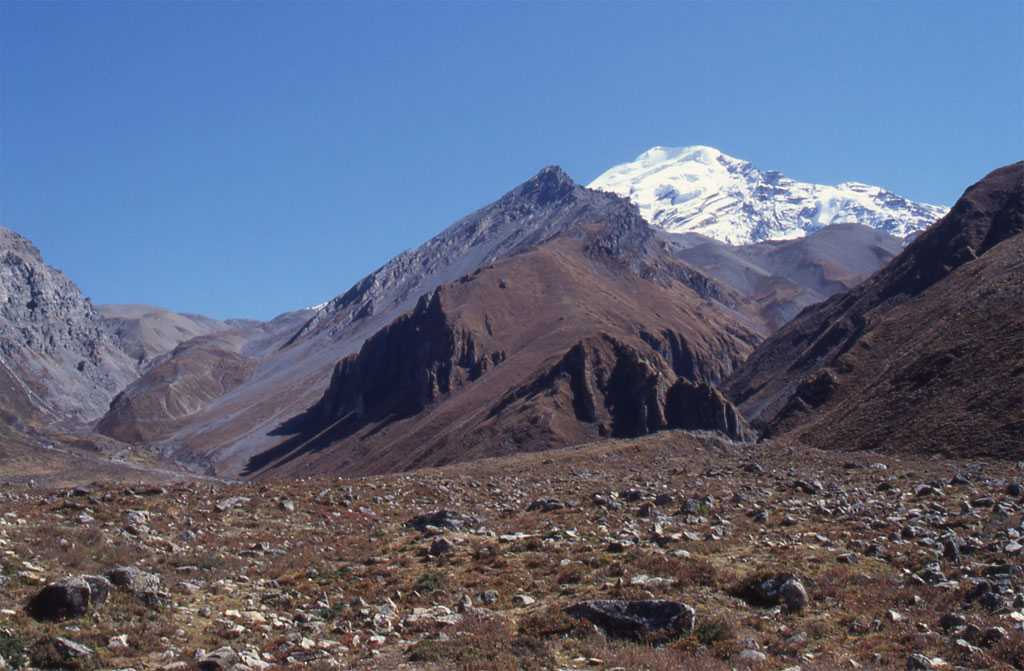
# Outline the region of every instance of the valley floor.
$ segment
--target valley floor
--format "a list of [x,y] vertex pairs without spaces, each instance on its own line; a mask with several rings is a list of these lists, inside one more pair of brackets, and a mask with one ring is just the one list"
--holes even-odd
[[[710,437],[668,431],[654,436],[381,477],[230,484],[195,482],[140,486],[97,485],[71,490],[11,488],[0,494],[0,649],[8,664],[116,669],[328,668],[347,669],[829,669],[1024,668],[1024,590],[1021,464],[818,451],[782,444],[741,445]],[[564,609],[591,599],[682,602],[696,611],[692,626],[654,633],[641,640],[618,640],[609,622],[577,620]],[[78,617],[55,622],[33,619],[24,607],[45,585],[70,575],[108,575],[119,587]],[[800,583],[781,597],[763,588],[777,576]],[[417,516],[444,510],[457,514],[436,516],[418,530],[406,524]]]

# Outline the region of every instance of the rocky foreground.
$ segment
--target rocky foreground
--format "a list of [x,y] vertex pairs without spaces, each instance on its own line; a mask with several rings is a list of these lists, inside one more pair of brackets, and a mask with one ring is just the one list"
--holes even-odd
[[0,495],[0,668],[266,669],[300,667],[330,669],[1006,669],[1024,669],[1023,464],[811,451],[779,444],[746,445],[671,431],[650,437],[385,477],[247,484],[98,485],[58,491],[10,490]]

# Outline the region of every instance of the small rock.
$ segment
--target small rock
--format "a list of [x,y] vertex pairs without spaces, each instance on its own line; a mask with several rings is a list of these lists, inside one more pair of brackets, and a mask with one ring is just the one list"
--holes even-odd
[[59,657],[66,662],[71,662],[91,657],[95,652],[89,647],[67,638],[61,637],[57,637],[51,640],[52,647]]
[[221,512],[225,512],[232,509],[241,507],[250,502],[249,497],[236,496],[238,497],[231,497],[223,499],[216,504],[216,509]]
[[534,501],[530,503],[527,509],[528,512],[540,511],[543,512],[549,512],[566,508],[566,504],[557,499],[551,498],[542,498]]
[[535,603],[536,599],[528,595],[522,594],[518,594],[513,597],[512,601],[515,606],[523,607],[531,605]]
[[949,632],[960,628],[966,626],[967,622],[966,618],[956,613],[948,613],[939,620],[939,625],[944,631]]
[[947,665],[941,658],[931,658],[919,653],[914,653],[908,658],[906,667],[908,671],[930,671],[943,668]]
[[757,650],[750,649],[746,649],[736,655],[737,660],[747,665],[757,665],[766,662],[768,658],[766,654]]
[[447,539],[443,537],[438,537],[432,542],[428,551],[430,555],[435,557],[448,554],[454,549],[454,545]]
[[125,634],[110,637],[106,647],[112,650],[123,650],[128,648],[128,636]]

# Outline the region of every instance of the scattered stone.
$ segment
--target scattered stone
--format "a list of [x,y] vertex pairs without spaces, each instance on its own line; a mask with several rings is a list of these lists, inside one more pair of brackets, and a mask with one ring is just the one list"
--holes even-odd
[[250,502],[250,497],[236,496],[223,499],[216,504],[216,509],[221,512],[225,512],[229,510],[242,507]]

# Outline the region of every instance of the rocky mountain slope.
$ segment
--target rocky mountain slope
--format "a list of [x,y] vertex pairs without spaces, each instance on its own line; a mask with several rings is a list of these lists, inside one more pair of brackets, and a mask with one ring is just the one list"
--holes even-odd
[[283,314],[267,323],[249,322],[236,322],[207,335],[197,336],[179,344],[171,351],[150,361],[142,375],[113,399],[107,412],[95,427],[100,433],[127,443],[151,445],[187,426],[211,404],[229,394],[250,380],[259,362],[306,323],[312,313],[307,310]]
[[589,184],[590,188],[612,192],[627,197],[637,204],[643,216],[653,225],[670,232],[693,232],[733,245],[763,241],[795,238],[832,224],[859,223],[898,237],[904,237],[924,229],[946,213],[948,208],[914,202],[879,187],[853,182],[830,186],[797,182],[775,171],[762,171],[746,161],[729,156],[712,147],[691,146],[680,148],[654,147],[630,162],[609,169]]
[[[707,300],[673,276],[690,271],[665,255],[628,244],[612,252],[605,245],[610,228],[620,220],[635,230],[620,230],[619,241],[648,236],[648,226],[619,199],[609,199],[604,213],[592,209],[582,225],[584,238],[559,237],[422,296],[416,308],[367,340],[359,352],[338,362],[326,393],[316,405],[278,430],[290,438],[250,462],[247,473],[300,474],[333,471],[348,473],[384,472],[581,443],[604,436],[636,436],[667,428],[718,430],[734,438],[751,438],[744,422],[713,385],[728,375],[746,356],[760,337],[743,327],[732,313]],[[629,266],[648,268],[638,275]]]
[[[636,338],[647,324],[651,333],[688,327],[699,319],[692,314],[683,319],[673,305],[679,302],[708,315],[709,324],[721,325],[721,334],[706,338],[694,346],[710,363],[694,381],[717,381],[730,371],[764,330],[756,315],[744,313],[745,300],[665,253],[665,246],[626,200],[578,187],[560,168],[545,169],[492,204],[460,220],[416,250],[400,255],[321,308],[306,324],[290,333],[278,329],[259,351],[248,350],[247,372],[240,384],[226,386],[205,377],[205,366],[168,364],[151,372],[130,387],[99,426],[109,435],[122,438],[145,437],[141,422],[159,429],[149,436],[177,458],[208,463],[223,474],[263,470],[281,454],[310,453],[327,427],[310,420],[310,408],[319,404],[338,361],[357,353],[365,342],[442,284],[451,285],[442,295],[457,295],[460,308],[476,303],[476,321],[468,327],[447,318],[439,320],[455,329],[470,328],[475,343],[490,339],[485,355],[497,357],[531,329],[549,330],[569,313],[582,315],[574,330],[554,330],[574,337],[536,347],[503,369],[520,372],[513,377],[488,373],[483,397],[465,393],[466,412],[482,413],[513,385],[527,384],[525,375],[554,364],[584,337]],[[403,467],[415,462],[415,456],[402,456],[397,441],[392,452],[362,449],[371,456],[334,459],[328,467],[348,472]],[[635,317],[629,327],[619,318],[607,331],[596,317],[614,311],[607,301],[624,290],[605,262],[614,262],[614,273],[650,289],[651,297],[631,286],[628,302],[613,309]],[[484,284],[499,302],[514,297],[514,319],[495,332],[496,315],[483,315],[482,299],[471,296]],[[536,448],[594,436],[599,422],[593,421],[588,430],[539,430],[523,441]],[[452,334],[441,328],[423,343],[412,333],[386,358],[412,355],[416,348],[445,347]],[[448,363],[427,361],[423,370],[411,366],[406,375],[438,375],[433,365],[461,368],[449,356]],[[361,440],[393,441],[395,432],[381,431]],[[185,423],[179,421],[184,415],[166,410],[180,405],[190,406]],[[531,284],[520,277],[550,274],[525,293]],[[189,389],[190,401],[180,404],[169,398]],[[664,304],[664,314],[652,316],[644,306]],[[456,449],[440,450],[436,459],[455,459]],[[405,440],[428,428],[409,425]],[[153,414],[177,415],[169,422],[157,422]],[[388,416],[387,401],[371,410]],[[192,382],[166,383],[182,373]],[[387,371],[375,371],[365,379],[386,378]],[[654,355],[653,346],[641,340],[637,346]],[[202,355],[202,348],[188,348],[180,354]],[[546,254],[526,255],[554,243]],[[522,257],[520,264],[501,267],[501,263]],[[466,448],[471,440],[469,431],[459,439]],[[168,366],[175,366],[175,375],[164,379]],[[192,409],[192,399],[206,397]]]
[[231,323],[199,315],[178,313],[158,307],[146,305],[97,305],[97,310],[123,350],[143,365],[161,355],[171,351],[180,344],[194,338],[227,330],[238,324],[237,320]]
[[115,338],[107,329],[100,315],[72,281],[59,271],[47,265],[37,249],[28,240],[5,228],[0,228],[0,410],[9,424],[29,424],[44,418],[47,423],[78,423],[102,416],[113,396],[137,375],[136,362],[121,349]]
[[856,288],[807,309],[763,344],[728,383],[731,395],[768,434],[789,434],[814,446],[844,449],[882,449],[1020,458],[1024,455],[1024,239],[1024,170],[1023,162],[997,169],[967,190],[948,215],[922,234],[885,268]]
[[677,257],[753,302],[772,330],[779,328],[807,306],[820,302],[833,294],[851,289],[885,265],[904,248],[902,241],[882,231],[857,224],[835,224],[812,232],[802,238],[733,246],[692,233],[680,234],[662,233],[672,244],[672,248]]

